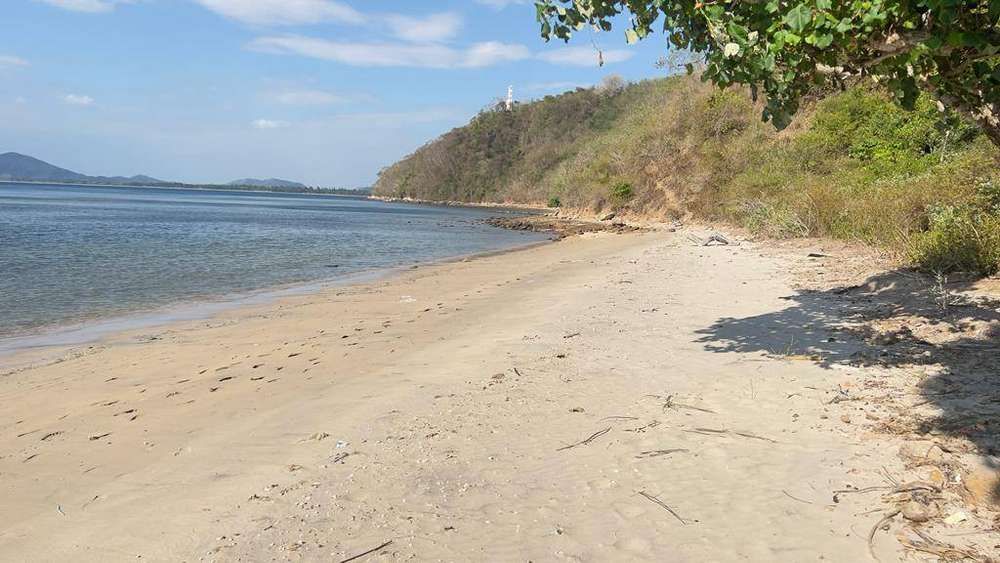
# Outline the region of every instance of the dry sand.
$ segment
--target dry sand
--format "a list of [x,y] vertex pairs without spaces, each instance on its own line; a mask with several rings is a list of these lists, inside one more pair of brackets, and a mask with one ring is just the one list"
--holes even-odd
[[[56,362],[25,356],[5,359],[8,365],[35,364],[0,375],[0,561],[341,561],[379,547],[365,561],[867,561],[872,527],[910,495],[947,516],[961,511],[963,522],[930,524],[920,532],[976,556],[993,553],[998,540],[989,510],[956,504],[949,472],[931,489],[891,494],[896,485],[925,478],[929,464],[909,464],[897,454],[905,437],[875,428],[891,408],[864,393],[872,376],[886,384],[901,367],[838,360],[865,357],[870,346],[812,310],[834,314],[838,305],[808,309],[794,272],[811,266],[797,250],[783,258],[753,245],[698,247],[684,234],[659,231],[621,235],[591,234],[523,251],[416,269],[382,281],[302,296],[201,321],[117,336],[94,346],[61,351]],[[903,539],[915,537],[898,515],[874,535],[874,555],[888,562],[904,557]],[[854,488],[881,487],[861,494],[834,492]],[[900,402],[916,392],[899,383]]]

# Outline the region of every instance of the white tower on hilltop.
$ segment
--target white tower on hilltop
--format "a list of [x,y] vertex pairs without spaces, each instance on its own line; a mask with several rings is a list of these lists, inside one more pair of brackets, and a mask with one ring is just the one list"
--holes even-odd
[[505,107],[506,107],[506,111],[511,112],[513,109],[514,100],[513,95],[513,87],[512,85],[508,87],[508,92]]

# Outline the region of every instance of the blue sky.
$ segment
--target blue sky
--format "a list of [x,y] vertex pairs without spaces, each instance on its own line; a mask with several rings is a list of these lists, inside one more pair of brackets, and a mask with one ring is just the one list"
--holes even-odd
[[[612,72],[633,81],[662,74],[653,64],[667,50],[661,37],[628,47],[620,30],[605,35],[584,31],[568,45],[540,40],[531,0],[4,0],[0,15],[0,152],[17,151],[93,176],[147,174],[164,179],[194,182],[222,182],[243,177],[280,177],[324,186],[360,186],[372,183],[380,169],[469,118],[512,85],[520,101],[595,83]],[[594,43],[602,49],[607,65],[598,68]]]

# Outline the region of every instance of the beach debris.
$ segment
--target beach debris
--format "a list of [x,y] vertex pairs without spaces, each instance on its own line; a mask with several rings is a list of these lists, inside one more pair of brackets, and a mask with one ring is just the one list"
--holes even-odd
[[569,408],[569,412],[574,413],[581,413],[585,412],[584,408],[580,407]]
[[304,439],[299,442],[314,441],[321,441],[325,439],[330,437],[330,434],[323,432],[317,432],[310,435]]
[[113,433],[109,432],[108,432],[107,433],[96,435],[90,436],[89,439],[91,441],[96,441],[109,436]]
[[941,493],[941,488],[934,484],[920,481],[914,481],[902,485],[894,484],[894,486],[874,486],[863,488],[852,487],[847,489],[833,491],[833,503],[840,503],[839,496],[843,494],[856,493],[863,494],[878,491],[884,491],[886,495],[889,495],[922,491],[934,493]]
[[358,560],[364,557],[375,553],[387,547],[393,543],[393,541],[389,540],[380,545],[368,550],[364,552],[350,557],[341,561],[340,563],[347,563]]
[[807,504],[813,504],[813,502],[806,500],[802,499],[791,494],[785,490],[782,490],[782,493],[786,496],[796,501]]
[[648,430],[656,427],[662,424],[656,420],[652,420],[651,422],[643,426],[635,428],[625,429],[626,432],[642,433]]
[[564,339],[571,339],[576,337],[581,336],[581,333],[577,332],[575,333],[574,333],[566,335],[563,336]]
[[739,245],[735,241],[731,241],[730,239],[719,233],[711,233],[707,238],[703,239],[691,234],[688,235],[688,239],[696,245],[699,246],[720,246]]
[[683,518],[674,510],[669,506],[661,500],[655,496],[645,492],[646,491],[639,491],[639,495],[643,496],[643,497],[666,510],[685,526],[688,522]]
[[[666,397],[663,407],[664,412],[671,409],[677,410],[678,409],[684,409],[697,411],[712,414],[716,414],[716,412],[708,409],[677,402],[673,400],[674,395],[670,395]],[[652,397],[663,399],[663,397],[658,395],[648,395]]]
[[64,431],[55,431],[44,435],[41,439],[41,441],[47,441],[53,438],[62,434],[64,434]]
[[336,450],[337,449],[341,449],[346,448],[349,444],[350,443],[342,440],[338,440],[335,445]]
[[969,519],[968,515],[962,511],[956,511],[956,512],[945,518],[944,522],[949,525],[956,525]]
[[921,523],[929,521],[934,514],[931,508],[915,500],[910,500],[903,505],[901,509],[902,516],[907,520],[914,522]]
[[570,449],[579,446],[584,445],[588,445],[597,438],[606,434],[612,430],[611,426],[597,432],[596,432],[587,438],[579,442],[559,448],[555,451],[561,451]]
[[876,523],[871,529],[868,536],[868,550],[871,557],[876,561],[880,561],[874,550],[874,541],[876,533],[880,529],[888,530],[891,522],[895,516],[899,515],[901,511],[900,509],[896,509],[885,516]]
[[922,531],[911,527],[908,531],[917,537],[917,540],[911,537],[903,536],[899,537],[900,543],[905,547],[912,550],[937,556],[942,561],[968,561],[987,562],[992,560],[976,552],[970,550],[957,548],[951,545],[932,538]]
[[686,429],[685,432],[694,433],[713,436],[717,436],[729,434],[751,439],[755,439],[769,442],[775,444],[779,443],[776,440],[750,433],[722,429],[696,428],[694,429]]
[[57,505],[57,510],[62,516],[66,516],[65,512],[64,511],[61,506],[62,505]]
[[343,462],[347,457],[351,455],[349,452],[341,452],[343,453],[339,453],[332,458],[332,463],[336,463]]
[[684,452],[688,452],[689,450],[681,448],[675,449],[668,449],[660,450],[644,451],[634,457],[638,459],[646,459],[665,456],[670,454]]

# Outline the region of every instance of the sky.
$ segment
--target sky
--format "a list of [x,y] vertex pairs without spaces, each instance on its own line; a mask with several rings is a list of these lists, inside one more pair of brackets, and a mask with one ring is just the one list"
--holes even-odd
[[[594,84],[613,73],[632,81],[663,75],[654,64],[667,50],[661,37],[627,46],[621,26],[609,33],[582,30],[569,45],[540,39],[532,0],[3,0],[0,10],[0,152],[21,152],[78,172],[93,175],[148,175],[171,181],[219,183],[247,177],[283,178],[320,186],[355,187],[372,185],[379,171],[439,135],[462,124],[513,86],[519,102]],[[597,65],[597,47],[603,52],[605,66]]]

